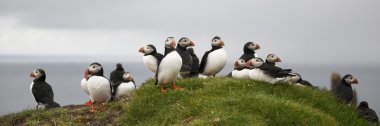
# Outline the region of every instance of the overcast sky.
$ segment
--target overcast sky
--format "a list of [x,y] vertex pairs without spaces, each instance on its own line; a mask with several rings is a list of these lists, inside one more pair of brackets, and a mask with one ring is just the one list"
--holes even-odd
[[274,53],[282,57],[282,61],[288,63],[316,64],[320,63],[329,64],[380,64],[380,22],[380,0],[374,0],[245,0],[233,0],[228,1],[222,0],[154,0],[88,0],[84,1],[72,0],[57,1],[45,0],[0,0],[0,55],[53,55],[76,56],[118,56],[123,57],[125,61],[142,61],[141,54],[136,51],[145,44],[153,44],[157,46],[159,52],[163,52],[163,42],[168,35],[178,38],[185,36],[195,41],[197,54],[200,58],[205,51],[210,49],[211,38],[216,35],[220,35],[225,42],[230,61],[239,57],[242,53],[242,46],[248,41],[258,42],[263,48],[257,52],[259,56],[264,57],[269,53]]

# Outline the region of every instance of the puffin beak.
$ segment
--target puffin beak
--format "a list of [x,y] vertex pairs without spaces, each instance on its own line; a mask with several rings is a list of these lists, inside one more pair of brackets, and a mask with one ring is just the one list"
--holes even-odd
[[30,75],[30,77],[35,77],[34,72],[31,72]]
[[192,40],[190,43],[190,46],[195,46],[194,42]]
[[234,67],[238,67],[239,66],[238,61],[235,61],[234,63]]
[[252,62],[250,60],[246,62],[246,66],[251,68],[252,64]]
[[276,62],[281,62],[281,60],[278,56],[276,59]]
[[222,47],[226,44],[223,43],[225,42],[221,40],[221,45]]
[[261,49],[261,46],[258,44],[256,44],[256,49],[255,50]]
[[140,53],[145,53],[144,47],[141,47],[139,50]]
[[172,47],[175,48],[176,46],[176,42],[174,40],[172,43]]
[[358,79],[354,79],[353,84],[358,84],[359,83]]
[[85,77],[87,81],[89,79],[88,74],[89,76],[89,71],[87,67],[85,70],[85,74],[84,79]]

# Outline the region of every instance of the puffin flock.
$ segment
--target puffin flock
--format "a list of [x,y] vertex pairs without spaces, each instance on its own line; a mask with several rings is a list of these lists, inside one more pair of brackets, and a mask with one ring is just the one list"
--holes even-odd
[[[172,88],[176,90],[183,90],[184,88],[176,85],[175,81],[179,78],[203,78],[214,77],[225,67],[227,60],[227,53],[224,47],[224,41],[218,36],[214,36],[211,41],[211,49],[205,52],[200,61],[194,51],[195,43],[187,37],[180,38],[177,44],[174,37],[167,37],[164,44],[165,50],[164,54],[158,53],[156,47],[150,44],[140,48],[139,52],[143,54],[143,63],[151,72],[155,73],[155,85],[160,84],[160,91],[165,92],[165,84],[171,84]],[[292,69],[283,69],[275,64],[281,61],[280,57],[275,54],[268,54],[265,61],[254,52],[262,48],[258,43],[248,42],[243,46],[243,53],[234,63],[234,69],[226,76],[239,79],[247,79],[267,82],[271,84],[292,84],[307,87],[316,88],[309,82],[303,79],[300,74],[292,71]],[[112,100],[117,100],[123,98],[127,98],[131,96],[131,92],[137,88],[131,73],[125,71],[120,63],[116,64],[116,69],[110,73],[110,79],[105,78],[102,65],[97,62],[93,62],[85,70],[84,75],[80,85],[83,91],[89,96],[90,100],[85,103],[92,108],[88,112],[97,112],[96,105],[102,105]],[[29,76],[35,78],[31,84],[30,89],[34,97],[37,104],[36,109],[42,104],[46,108],[50,108],[61,107],[58,103],[54,101],[54,94],[51,86],[46,81],[46,72],[42,69],[36,69]],[[332,91],[338,100],[348,104],[353,100],[354,94],[351,84],[358,84],[358,79],[350,74],[346,74],[341,80],[337,87]],[[375,111],[369,108],[367,101],[362,101],[357,109],[359,116],[373,122],[378,122],[378,118]]]

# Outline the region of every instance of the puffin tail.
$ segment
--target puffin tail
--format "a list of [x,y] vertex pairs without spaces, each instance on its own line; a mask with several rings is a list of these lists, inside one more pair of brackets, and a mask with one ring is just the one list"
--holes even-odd
[[53,101],[47,105],[46,108],[54,108],[61,107],[60,104],[54,101]]

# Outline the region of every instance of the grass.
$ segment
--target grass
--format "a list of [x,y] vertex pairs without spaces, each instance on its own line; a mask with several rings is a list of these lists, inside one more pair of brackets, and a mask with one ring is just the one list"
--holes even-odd
[[12,114],[0,117],[0,123],[7,125],[92,125],[200,125],[333,125],[372,125],[366,121],[358,118],[354,108],[335,101],[334,97],[328,92],[309,88],[290,85],[271,85],[267,83],[248,80],[240,80],[229,78],[221,78],[199,79],[188,79],[178,80],[177,84],[185,88],[185,90],[179,91],[171,89],[168,85],[168,92],[160,92],[158,86],[154,86],[153,81],[149,80],[140,88],[135,91],[129,102],[125,101],[120,101],[112,102],[106,105],[104,110],[93,114],[87,112],[88,107],[80,106],[74,106],[48,110],[29,110],[19,113]]

